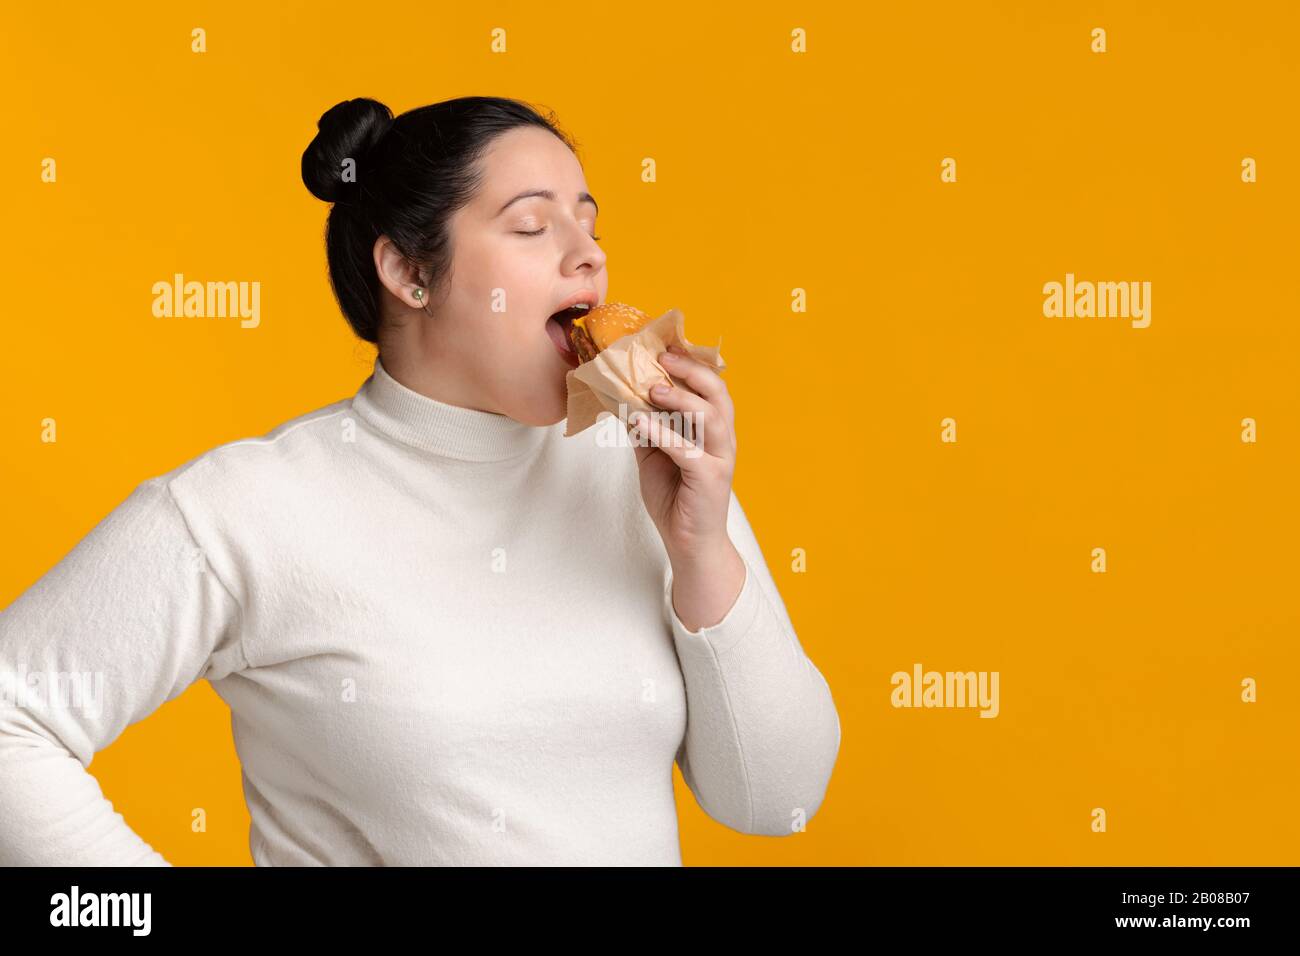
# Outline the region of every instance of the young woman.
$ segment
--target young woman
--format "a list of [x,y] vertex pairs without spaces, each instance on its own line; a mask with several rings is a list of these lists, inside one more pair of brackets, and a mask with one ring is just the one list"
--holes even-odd
[[[330,280],[346,320],[378,352],[372,373],[352,396],[284,423],[263,436],[225,444],[139,486],[0,618],[0,677],[11,690],[0,710],[0,864],[167,865],[113,810],[86,766],[125,729],[202,678],[229,704],[251,822],[250,849],[257,865],[681,865],[671,768],[674,764],[708,815],[745,834],[797,833],[821,806],[840,744],[840,723],[827,683],[804,653],[731,483],[736,457],[732,401],[720,376],[691,357],[661,356],[681,387],[651,398],[660,408],[695,413],[700,454],[654,430],[611,447],[597,426],[564,438],[568,360],[548,319],[577,295],[603,303],[609,279],[596,232],[597,208],[571,143],[552,121],[515,100],[467,96],[398,115],[371,99],[344,101],[325,113],[303,159],[303,177],[313,195],[332,203],[325,236]],[[188,827],[191,807],[176,808],[176,826]]]

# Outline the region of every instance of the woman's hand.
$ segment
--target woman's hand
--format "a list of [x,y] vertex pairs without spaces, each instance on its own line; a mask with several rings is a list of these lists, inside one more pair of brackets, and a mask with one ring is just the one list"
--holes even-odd
[[[734,603],[745,580],[745,565],[728,536],[727,521],[736,456],[734,407],[724,381],[713,369],[674,346],[657,358],[672,377],[686,387],[658,387],[649,394],[652,402],[665,411],[638,423],[639,414],[630,416],[629,431],[637,457],[641,492],[645,506],[662,539],[674,571],[673,607],[689,631],[718,623]],[[668,414],[681,412],[682,432],[677,431]]]

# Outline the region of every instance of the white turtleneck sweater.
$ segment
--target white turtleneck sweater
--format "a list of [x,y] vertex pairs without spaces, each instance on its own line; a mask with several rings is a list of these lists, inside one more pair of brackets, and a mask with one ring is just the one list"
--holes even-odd
[[671,772],[675,759],[700,806],[714,819],[745,834],[784,835],[799,831],[822,803],[840,744],[840,723],[827,683],[802,649],[745,515],[733,493],[727,528],[748,569],[740,596],[719,624],[690,633],[671,607],[671,565],[640,497],[635,455],[617,418],[608,418],[576,436],[433,400],[397,383],[378,362],[356,395],[286,422],[264,436],[228,443],[138,487],[0,615],[0,865],[169,865],[112,807],[87,769],[94,754],[198,679],[206,679],[229,707],[251,821],[250,849],[257,865],[681,865]]

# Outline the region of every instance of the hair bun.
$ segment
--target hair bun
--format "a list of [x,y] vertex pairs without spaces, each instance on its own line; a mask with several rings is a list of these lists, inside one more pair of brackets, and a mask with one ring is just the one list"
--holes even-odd
[[359,188],[354,180],[343,180],[344,160],[354,160],[353,176],[358,177],[362,158],[387,132],[393,121],[393,114],[385,105],[373,99],[357,98],[337,103],[319,118],[317,133],[302,155],[302,178],[309,191],[319,199],[331,203],[349,200]]

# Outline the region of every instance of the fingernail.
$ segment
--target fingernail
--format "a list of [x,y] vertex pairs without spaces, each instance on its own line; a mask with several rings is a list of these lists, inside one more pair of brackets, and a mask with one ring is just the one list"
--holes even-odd
[[668,394],[669,391],[669,387],[662,384],[657,384],[652,387],[651,394],[657,397],[662,397]]
[[666,361],[672,362],[677,357],[675,353],[669,352],[664,352],[659,355],[659,359],[661,362]]

